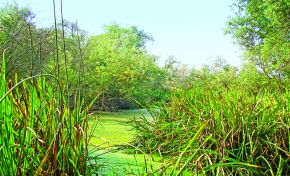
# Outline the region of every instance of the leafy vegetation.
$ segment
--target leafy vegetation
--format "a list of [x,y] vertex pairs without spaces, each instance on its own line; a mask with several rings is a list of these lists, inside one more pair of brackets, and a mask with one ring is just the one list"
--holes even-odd
[[289,37],[289,5],[290,7],[289,1],[263,0],[262,1],[250,0],[238,0],[234,6],[237,10],[236,16],[231,19],[228,23],[228,32],[232,34],[237,40],[237,42],[246,50],[245,57],[246,59],[254,62],[263,72],[266,75],[270,78],[274,77],[278,79],[289,79],[290,62],[289,59],[290,48]]
[[89,89],[92,90],[93,95],[99,92],[103,92],[100,102],[103,102],[102,107],[106,109],[126,108],[130,108],[130,106],[136,107],[135,100],[142,104],[148,104],[161,99],[164,93],[163,92],[164,88],[162,84],[165,77],[165,72],[156,63],[156,57],[148,54],[145,49],[145,45],[148,40],[152,40],[150,36],[134,27],[124,28],[114,23],[113,25],[105,26],[105,33],[98,36],[89,37],[87,52],[87,57],[85,61],[86,66],[89,68],[86,72],[89,78]]
[[[159,66],[156,61],[158,57],[147,52],[146,47],[147,42],[153,41],[153,37],[135,26],[124,27],[117,24],[106,25],[102,34],[90,36],[75,23],[65,21],[63,17],[50,28],[38,28],[33,22],[35,15],[29,9],[20,7],[16,4],[8,4],[0,9],[0,46],[3,53],[0,83],[0,175],[90,175],[94,169],[98,169],[97,163],[91,160],[99,156],[92,153],[96,150],[100,150],[101,140],[94,138],[94,131],[88,132],[88,128],[100,130],[95,133],[101,137],[127,142],[135,135],[134,141],[130,145],[135,150],[152,156],[159,155],[164,163],[158,170],[150,166],[144,158],[144,174],[159,175],[199,174],[204,175],[290,175],[290,128],[289,45],[289,3],[285,1],[265,0],[236,0],[236,15],[228,21],[226,33],[231,34],[244,50],[244,63],[240,68],[229,65],[222,57],[217,57],[211,65],[205,65],[198,69],[179,64],[175,57],[169,57],[164,66]],[[149,106],[152,118],[140,117],[132,121],[135,131],[131,133],[126,132],[131,127],[118,124],[112,115],[121,114],[101,112],[102,119],[88,119],[91,110],[106,111],[117,111],[121,109],[131,109]],[[122,123],[128,123],[127,114],[118,118],[123,119]],[[113,142],[105,147],[111,147],[120,143]],[[110,129],[101,130],[103,125]],[[93,146],[88,148],[90,139]]]
[[[75,92],[76,98],[73,109],[69,103],[67,87],[63,85],[58,72],[54,74],[50,74],[41,69],[45,64],[42,60],[42,48],[39,49],[39,55],[36,54],[36,38],[41,31],[43,36],[48,31],[39,29],[31,24],[32,13],[27,9],[20,8],[15,5],[9,5],[5,8],[1,9],[0,15],[1,35],[0,41],[3,52],[0,86],[0,156],[0,175],[90,175],[94,169],[95,164],[90,161],[93,159],[88,156],[88,130],[87,116],[90,107],[85,105],[84,101],[80,96],[80,91]],[[49,51],[57,53],[53,47],[49,47]],[[58,67],[60,63],[55,59],[54,65]],[[46,60],[53,56],[48,54]],[[40,41],[40,48],[44,41]],[[56,41],[51,40],[52,44]],[[49,63],[48,59],[45,63]],[[44,43],[50,46],[49,43]]]
[[201,173],[206,175],[213,174],[234,175],[256,174],[282,174],[287,175],[289,172],[289,133],[289,87],[285,93],[274,93],[266,90],[262,92],[254,93],[250,93],[221,87],[217,90],[216,88],[207,88],[203,86],[197,85],[187,90],[179,89],[173,94],[169,102],[160,105],[160,111],[154,118],[153,123],[144,119],[141,121],[136,121],[136,128],[139,132],[134,144],[145,151],[159,153],[163,156],[171,156],[176,159],[186,147],[192,138],[203,124],[207,124],[197,138],[187,149],[182,158],[180,167],[186,164],[185,168],[197,174]]
[[[288,36],[290,31],[285,28],[288,24],[289,4],[285,1],[254,1],[240,0],[235,5],[238,9],[237,16],[229,20],[227,32],[231,33],[245,50],[245,62],[240,70],[225,63],[222,58],[217,58],[212,65],[205,66],[200,69],[183,70],[183,79],[177,79],[177,83],[172,90],[169,100],[157,105],[160,111],[152,112],[154,120],[138,119],[134,121],[135,129],[139,131],[133,144],[143,150],[152,153],[159,153],[165,160],[173,161],[167,168],[171,175],[178,175],[186,171],[199,175],[288,175],[290,171],[289,134],[290,105],[289,88],[289,43]],[[171,64],[170,68],[181,71]],[[169,63],[174,63],[172,58]],[[165,174],[164,169],[161,174]]]
[[64,174],[74,175],[81,174],[87,174],[90,172],[87,168],[88,157],[87,138],[86,133],[87,127],[87,111],[83,104],[71,111],[66,104],[66,98],[63,93],[62,87],[56,77],[48,74],[36,75],[18,82],[17,77],[15,79],[16,85],[6,81],[5,74],[6,67],[4,55],[1,72],[0,111],[1,112],[0,119],[0,153],[1,157],[0,162],[1,167],[0,170],[1,175],[30,175],[35,174],[39,175]]

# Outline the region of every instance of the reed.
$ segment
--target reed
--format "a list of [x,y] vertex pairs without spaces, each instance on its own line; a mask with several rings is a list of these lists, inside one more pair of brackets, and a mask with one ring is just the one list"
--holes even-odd
[[87,140],[87,116],[88,109],[82,101],[77,108],[70,110],[67,101],[62,85],[55,76],[47,74],[37,75],[19,81],[15,75],[14,85],[11,81],[6,80],[5,76],[6,64],[4,52],[3,57],[0,82],[0,140],[0,175],[71,175],[85,175],[90,174]]
[[[220,87],[217,89],[209,89],[203,86],[196,85],[187,90],[183,89],[179,89],[175,91],[169,101],[160,105],[160,112],[151,113],[154,115],[153,121],[143,118],[134,121],[135,127],[139,134],[135,139],[134,145],[145,151],[152,153],[159,153],[167,163],[172,163],[167,170],[171,170],[171,175],[180,174],[185,171],[198,175],[290,175],[290,147],[289,143],[290,135],[290,104],[289,87],[285,89],[278,88],[281,91],[273,91],[273,88],[265,88],[256,94],[247,92],[237,89],[224,89]],[[163,170],[163,174],[168,172]]]

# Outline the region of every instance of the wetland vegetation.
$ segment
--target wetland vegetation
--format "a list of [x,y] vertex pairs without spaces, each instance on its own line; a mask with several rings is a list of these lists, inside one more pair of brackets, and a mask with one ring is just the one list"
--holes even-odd
[[177,60],[172,57],[168,58],[164,65],[157,64],[158,57],[149,53],[146,48],[146,44],[153,40],[153,36],[135,26],[124,26],[114,23],[104,26],[104,33],[97,35],[89,35],[75,23],[64,20],[63,16],[59,19],[54,19],[55,24],[51,27],[43,28],[36,26],[33,22],[35,15],[30,9],[21,7],[15,3],[9,3],[0,8],[0,44],[2,55],[1,61],[0,98],[0,175],[191,175],[290,175],[290,70],[289,13],[290,5],[288,1],[264,0],[260,1],[248,0],[237,0],[234,6],[235,15],[228,20],[225,32],[233,37],[239,46],[243,48],[243,65],[238,67],[228,64],[224,58],[218,57],[210,64],[197,69],[178,64]]

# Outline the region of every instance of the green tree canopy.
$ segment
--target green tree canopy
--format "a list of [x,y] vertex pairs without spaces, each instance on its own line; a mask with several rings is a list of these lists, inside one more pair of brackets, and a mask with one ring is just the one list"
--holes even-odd
[[85,66],[88,70],[85,72],[89,80],[87,87],[92,93],[93,96],[98,92],[104,92],[104,98],[107,103],[111,104],[117,101],[123,100],[132,102],[136,100],[143,104],[146,104],[159,98],[161,93],[162,81],[165,73],[156,63],[157,58],[151,55],[146,52],[146,42],[152,40],[152,37],[135,27],[122,27],[116,24],[104,26],[105,32],[106,33],[96,36],[89,37],[86,57],[84,62]]
[[231,33],[237,40],[238,44],[244,48],[246,52],[245,55],[246,59],[252,61],[269,77],[275,77],[281,79],[289,78],[290,72],[290,45],[289,41],[290,37],[289,30],[290,22],[289,18],[290,10],[290,1],[286,0],[237,0],[237,3],[233,5],[237,9],[236,16],[232,18],[228,21],[228,28],[226,32]]
[[53,54],[54,46],[54,36],[53,30],[49,29],[41,29],[37,28],[33,21],[35,16],[31,10],[27,8],[20,7],[15,3],[7,4],[0,8],[0,44],[1,50],[6,50],[7,66],[7,77],[13,78],[16,72],[21,77],[25,77],[32,74],[36,74],[40,72],[44,69],[44,65]]

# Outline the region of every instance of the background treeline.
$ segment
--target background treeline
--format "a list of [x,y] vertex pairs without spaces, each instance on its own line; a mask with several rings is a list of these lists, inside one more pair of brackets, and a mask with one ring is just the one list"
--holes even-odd
[[[154,40],[152,37],[136,27],[122,27],[117,24],[108,25],[104,27],[104,33],[99,35],[87,35],[85,31],[81,30],[76,23],[64,21],[64,25],[58,24],[56,36],[54,27],[48,28],[38,28],[34,22],[35,15],[28,9],[19,7],[15,4],[10,4],[0,9],[0,23],[1,27],[0,44],[2,50],[6,49],[7,63],[7,70],[6,74],[7,78],[13,80],[16,73],[21,78],[42,73],[50,73],[58,75],[65,85],[68,83],[68,90],[72,104],[75,98],[76,85],[81,85],[81,90],[82,94],[88,101],[100,96],[95,106],[96,109],[109,110],[114,110],[120,108],[133,108],[139,106],[138,104],[145,104],[160,100],[165,89],[163,82],[166,76],[166,71],[157,65],[157,57],[149,54],[146,50],[146,42]],[[80,80],[78,75],[82,75]],[[138,103],[134,102],[138,99]]]
[[[81,85],[81,91],[83,96],[90,100],[97,96],[99,97],[94,109],[113,110],[121,108],[135,108],[141,105],[151,104],[167,98],[172,89],[179,87],[189,87],[197,81],[206,82],[213,85],[217,85],[242,87],[250,91],[261,88],[268,84],[278,84],[289,81],[289,47],[288,26],[287,9],[279,5],[273,9],[269,7],[251,7],[252,16],[241,15],[229,21],[227,32],[233,34],[237,41],[245,50],[245,61],[243,66],[239,68],[228,65],[222,57],[218,57],[211,65],[206,65],[199,69],[189,68],[184,65],[180,65],[174,57],[169,57],[163,67],[157,64],[158,57],[148,53],[146,49],[146,43],[153,41],[153,37],[134,26],[130,27],[123,27],[117,24],[108,25],[104,27],[104,33],[99,35],[87,35],[76,23],[64,21],[63,25],[59,23],[56,37],[54,27],[48,28],[38,28],[34,22],[35,14],[28,9],[19,7],[15,4],[8,4],[0,9],[0,23],[1,27],[0,40],[1,50],[6,49],[7,61],[7,77],[12,80],[16,72],[20,78],[43,73],[50,73],[57,74],[63,80],[63,84],[68,84],[68,91],[72,104],[75,100],[76,90],[77,85]],[[280,11],[279,16],[272,16],[271,10]],[[241,6],[247,4],[244,0],[236,6]],[[77,75],[81,74],[81,80]]]

